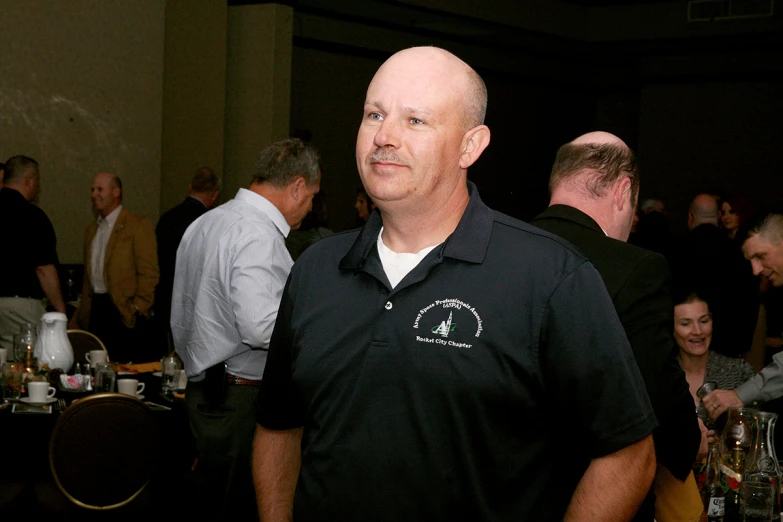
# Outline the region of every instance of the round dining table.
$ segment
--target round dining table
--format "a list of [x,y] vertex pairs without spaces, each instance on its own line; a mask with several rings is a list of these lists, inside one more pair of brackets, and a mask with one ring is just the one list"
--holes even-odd
[[[73,402],[86,396],[90,393],[74,393],[58,389],[55,396],[57,400],[48,405],[52,413],[14,413],[13,404],[4,404],[0,411],[0,484],[0,519],[4,519],[6,514],[22,514],[35,512],[35,495],[30,493],[34,485],[49,481],[54,484],[49,464],[49,447],[50,439],[63,407],[67,408]],[[144,400],[148,405],[159,429],[161,444],[161,462],[147,489],[165,491],[173,477],[189,472],[193,465],[195,454],[194,447],[187,420],[187,411],[183,396],[165,397],[161,395],[161,378],[150,372],[134,374],[119,374],[117,379],[133,378],[145,383]],[[3,485],[24,485],[21,501],[17,498],[16,506],[10,501],[4,514]],[[91,455],[85,454],[83,459],[86,473],[90,471]]]

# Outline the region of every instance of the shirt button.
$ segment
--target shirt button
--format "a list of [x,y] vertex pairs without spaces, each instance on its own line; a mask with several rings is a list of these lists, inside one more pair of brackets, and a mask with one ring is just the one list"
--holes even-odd
[[387,303],[385,305],[385,309],[388,310],[392,309],[393,306],[391,302],[387,301]]

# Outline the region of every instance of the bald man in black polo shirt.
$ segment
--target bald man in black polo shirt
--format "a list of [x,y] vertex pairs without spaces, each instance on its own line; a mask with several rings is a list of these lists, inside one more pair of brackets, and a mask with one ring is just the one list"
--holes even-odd
[[356,144],[357,165],[363,184],[378,207],[361,230],[330,236],[310,247],[295,263],[283,294],[257,402],[254,473],[262,521],[458,521],[582,521],[623,522],[631,519],[648,490],[655,468],[651,431],[657,424],[629,345],[599,274],[576,250],[559,238],[485,207],[466,172],[489,144],[490,130],[483,123],[487,91],[479,75],[459,58],[439,48],[423,47],[399,51],[381,66],[368,88]]
[[[0,241],[3,253],[0,257],[0,348],[12,348],[13,336],[17,334],[22,323],[29,322],[37,324],[45,310],[41,299],[46,295],[51,306],[57,311],[65,313],[65,306],[60,287],[57,271],[58,259],[56,249],[56,238],[53,226],[43,210],[31,203],[38,194],[40,178],[38,163],[34,159],[23,156],[13,156],[6,161],[3,187],[0,191],[0,225],[3,229]],[[12,358],[12,349],[8,353]]]

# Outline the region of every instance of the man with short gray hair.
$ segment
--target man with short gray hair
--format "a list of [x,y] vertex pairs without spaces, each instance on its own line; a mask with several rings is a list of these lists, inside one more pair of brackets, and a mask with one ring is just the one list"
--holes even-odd
[[183,360],[189,381],[186,396],[191,430],[195,438],[199,470],[208,475],[221,516],[255,513],[250,469],[251,446],[255,425],[253,406],[265,365],[269,343],[284,286],[293,262],[285,246],[285,239],[291,229],[296,229],[310,210],[313,197],[320,188],[319,156],[314,148],[297,139],[285,139],[261,151],[249,189],[240,189],[232,200],[198,218],[185,232],[177,252],[171,311],[171,328],[175,349]]
[[[753,274],[767,280],[774,287],[783,287],[783,208],[777,208],[772,211],[762,215],[749,223],[747,227],[747,236],[742,247],[743,255],[751,262]],[[740,407],[755,402],[765,402],[783,396],[783,352],[778,352],[773,357],[773,361],[752,378],[733,390],[718,390],[706,396],[703,401],[712,418],[716,419],[730,407]]]

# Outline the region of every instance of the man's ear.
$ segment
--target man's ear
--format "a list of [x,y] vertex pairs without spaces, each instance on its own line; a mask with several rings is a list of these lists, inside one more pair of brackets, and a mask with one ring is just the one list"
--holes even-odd
[[300,176],[295,179],[289,186],[290,195],[295,201],[299,201],[299,199],[303,196],[306,183],[305,178]]
[[464,134],[462,142],[462,152],[460,158],[460,169],[466,169],[472,165],[479,158],[490,142],[490,129],[485,125],[479,125],[469,130]]
[[624,210],[626,205],[633,205],[631,194],[631,179],[625,176],[615,183],[614,193],[613,195],[616,208],[620,211]]

